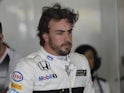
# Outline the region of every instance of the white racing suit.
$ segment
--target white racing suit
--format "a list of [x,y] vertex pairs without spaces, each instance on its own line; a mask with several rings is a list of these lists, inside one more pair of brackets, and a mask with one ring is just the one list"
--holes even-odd
[[43,48],[37,52],[34,53],[21,60],[21,62],[19,62],[10,77],[11,79],[10,86],[9,84],[9,89],[7,93],[94,93],[94,88],[93,90],[92,84],[89,66],[87,61],[85,57],[81,55],[79,57],[79,54],[69,54],[66,61],[58,59],[55,57],[48,54]]

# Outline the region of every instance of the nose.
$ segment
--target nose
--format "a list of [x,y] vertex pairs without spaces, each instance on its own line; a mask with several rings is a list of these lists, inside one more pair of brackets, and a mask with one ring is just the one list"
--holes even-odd
[[65,36],[65,40],[71,42],[72,40],[72,34],[68,33],[66,33]]

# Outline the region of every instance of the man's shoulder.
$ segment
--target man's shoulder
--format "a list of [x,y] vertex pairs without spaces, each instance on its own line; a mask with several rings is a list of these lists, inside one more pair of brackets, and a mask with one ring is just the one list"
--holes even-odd
[[70,53],[69,55],[70,59],[73,64],[78,65],[83,67],[87,67],[88,63],[88,61],[85,56],[77,53]]
[[42,61],[42,59],[40,55],[39,56],[39,52],[34,52],[30,54],[25,57],[23,57],[20,61],[21,64],[34,64],[40,62],[38,61]]
[[84,55],[77,53],[70,53],[69,55],[70,59],[83,60],[87,61],[86,57]]
[[20,59],[16,66],[16,68],[20,69],[29,68],[27,69],[34,67],[36,63],[37,62],[38,62],[36,59],[37,55],[35,53],[31,53],[33,54],[30,54]]

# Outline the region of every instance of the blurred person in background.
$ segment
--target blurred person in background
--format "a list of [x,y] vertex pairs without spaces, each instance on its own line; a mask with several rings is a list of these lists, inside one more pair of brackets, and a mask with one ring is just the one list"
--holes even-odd
[[82,45],[81,45],[76,48],[75,51],[76,52],[85,56],[86,56],[86,57],[88,60],[90,66],[92,78],[93,84],[94,90],[95,88],[95,93],[110,93],[110,90],[108,82],[104,79],[100,77],[98,77],[97,72],[97,71],[100,67],[101,63],[101,61],[100,57],[99,57],[97,52],[95,48],[93,46],[86,44]]
[[21,56],[14,51],[5,43],[3,39],[4,37],[2,31],[2,24],[0,21],[0,93],[5,93],[5,92],[7,89],[8,85],[10,81],[10,77],[9,79],[10,74],[14,68],[16,64],[21,57]]

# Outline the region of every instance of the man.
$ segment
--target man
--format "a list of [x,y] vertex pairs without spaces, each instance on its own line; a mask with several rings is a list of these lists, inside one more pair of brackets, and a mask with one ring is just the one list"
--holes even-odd
[[21,56],[11,49],[10,48],[7,44],[3,42],[2,26],[2,25],[1,21],[0,23],[0,93],[4,93],[4,92],[8,86],[10,79],[9,77],[11,72],[12,72],[13,69],[15,65],[18,61],[19,58],[20,60]]
[[39,22],[38,30],[38,34],[40,41],[41,48],[39,51],[32,54],[21,60],[11,75],[11,82],[9,88],[8,93],[94,93],[94,91],[92,87],[92,83],[91,78],[89,66],[87,61],[85,57],[79,56],[79,54],[72,54],[70,53],[72,45],[72,33],[73,27],[76,22],[78,19],[78,14],[74,13],[74,11],[66,8],[62,8],[59,4],[55,4],[54,6],[50,7],[43,7],[43,12],[41,18]]

